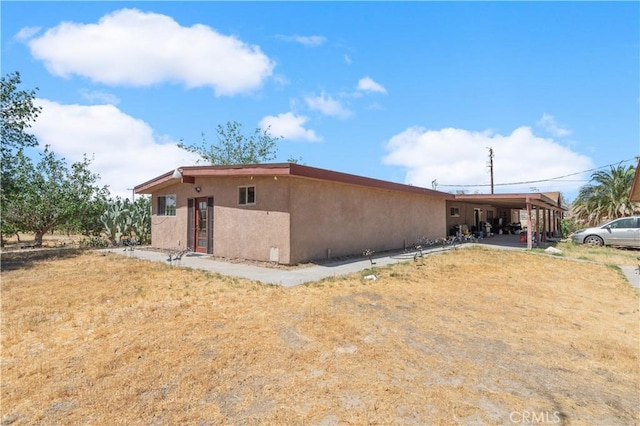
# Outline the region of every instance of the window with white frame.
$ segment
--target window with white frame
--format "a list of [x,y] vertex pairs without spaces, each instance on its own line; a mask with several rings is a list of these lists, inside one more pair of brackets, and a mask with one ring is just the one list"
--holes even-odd
[[157,196],[157,216],[176,216],[176,194],[171,195]]
[[250,205],[255,204],[255,197],[256,199],[255,190],[255,186],[242,186],[238,188],[238,205]]
[[458,217],[460,216],[459,207],[451,207],[450,210],[450,216],[453,217]]

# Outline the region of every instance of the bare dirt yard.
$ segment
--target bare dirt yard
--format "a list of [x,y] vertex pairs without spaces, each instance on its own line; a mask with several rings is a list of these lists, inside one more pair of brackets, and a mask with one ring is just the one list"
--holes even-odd
[[413,425],[466,424],[562,424],[627,425],[640,423],[640,326],[639,295],[616,268],[529,253],[473,248],[428,256],[422,266],[412,262],[374,270],[379,280],[364,280],[369,271],[288,289],[114,255],[74,250],[13,252],[2,254],[1,391],[2,425],[52,424],[197,424]]

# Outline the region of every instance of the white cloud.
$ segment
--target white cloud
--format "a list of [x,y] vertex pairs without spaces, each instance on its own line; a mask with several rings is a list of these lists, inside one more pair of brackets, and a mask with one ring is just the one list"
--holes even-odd
[[358,80],[357,90],[362,91],[374,92],[383,93],[387,94],[387,90],[381,85],[369,77],[365,77]]
[[345,62],[349,65],[351,65],[353,61],[352,60],[349,55],[345,54],[344,57]]
[[97,90],[85,90],[80,90],[80,95],[86,100],[92,103],[109,104],[116,105],[120,103],[120,99],[116,95],[109,93]]
[[305,101],[310,109],[318,111],[325,115],[341,118],[347,118],[352,115],[352,112],[344,107],[335,99],[323,92],[318,96],[313,96],[305,97]]
[[101,177],[100,185],[108,185],[112,196],[131,197],[131,188],[179,166],[195,164],[200,157],[178,148],[176,143],[167,141],[165,137],[155,135],[152,128],[145,122],[125,114],[113,105],[65,105],[44,99],[37,99],[36,104],[42,107],[42,111],[31,129],[32,133],[38,138],[41,146],[48,144],[57,155],[66,158],[68,164],[82,159],[84,154],[94,158],[90,168]]
[[144,86],[167,82],[180,82],[189,88],[206,86],[212,87],[217,95],[232,95],[258,89],[272,73],[275,63],[264,54],[258,46],[250,45],[234,37],[220,34],[208,26],[198,24],[190,27],[181,26],[169,16],[153,13],[146,13],[133,9],[122,9],[102,17],[97,24],[82,24],[66,22],[48,30],[41,36],[27,41],[32,55],[37,59],[43,61],[48,71],[57,76],[68,77],[75,74],[86,77],[94,81],[111,85]]
[[[488,194],[491,188],[486,186],[452,188],[441,185],[486,185],[490,183],[490,176],[488,166],[488,146],[494,149],[494,180],[495,184],[521,182],[553,178],[590,169],[593,165],[590,158],[572,151],[553,140],[535,136],[529,127],[518,127],[510,135],[504,136],[487,131],[481,132],[474,132],[462,129],[449,128],[438,130],[427,130],[414,126],[394,136],[387,142],[386,147],[389,153],[383,158],[383,163],[405,167],[406,171],[405,183],[431,188],[431,182],[436,179],[440,185],[439,190],[453,192],[457,189],[463,189],[471,193],[475,191]],[[516,192],[529,192],[532,186],[544,191],[575,191],[584,182],[568,182],[552,181],[540,183],[511,186],[495,186],[495,193]],[[571,180],[586,178],[586,176],[572,176]]]
[[303,125],[308,121],[308,118],[304,116],[298,116],[290,112],[286,112],[275,116],[267,116],[262,119],[259,124],[262,129],[266,129],[270,127],[269,133],[274,136],[292,140],[302,140],[316,142],[323,140],[313,130],[305,129]]
[[318,35],[308,36],[295,35],[291,36],[277,36],[281,39],[286,41],[290,41],[302,44],[306,46],[313,47],[319,46],[323,44],[327,41],[327,38],[323,36],[316,36]]
[[22,27],[14,37],[17,40],[22,41],[27,40],[31,38],[37,34],[41,29],[41,27]]
[[536,124],[553,136],[556,137],[562,137],[570,135],[571,131],[558,124],[556,120],[552,115],[545,113],[544,112],[542,117]]

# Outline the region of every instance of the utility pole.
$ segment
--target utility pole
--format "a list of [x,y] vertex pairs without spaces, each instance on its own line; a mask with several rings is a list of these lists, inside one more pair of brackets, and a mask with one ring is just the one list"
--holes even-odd
[[490,170],[491,190],[491,194],[494,194],[494,182],[493,165],[493,161],[494,153],[492,148],[490,147],[486,147],[489,151],[489,164],[488,166]]

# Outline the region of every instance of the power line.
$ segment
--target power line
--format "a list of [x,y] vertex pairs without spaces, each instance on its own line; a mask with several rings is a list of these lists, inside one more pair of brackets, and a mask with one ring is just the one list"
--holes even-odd
[[474,184],[462,184],[458,185],[444,184],[437,183],[438,186],[447,187],[476,187],[499,186],[504,186],[519,185],[535,183],[548,182],[573,176],[594,171],[604,168],[619,164],[625,163],[631,161],[635,161],[636,157],[618,162],[594,168],[579,172],[569,174],[557,177],[546,179],[526,181],[508,183]]

